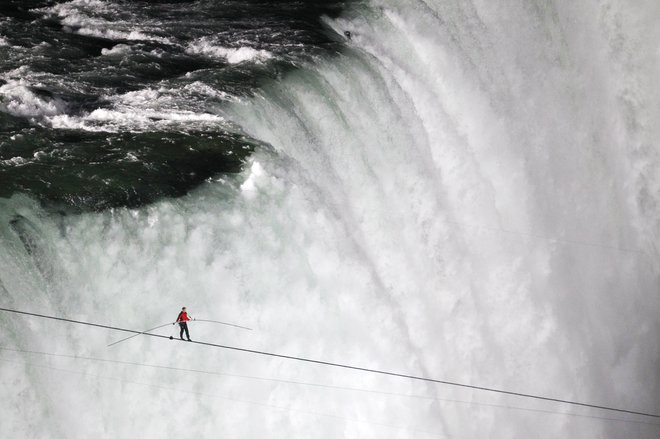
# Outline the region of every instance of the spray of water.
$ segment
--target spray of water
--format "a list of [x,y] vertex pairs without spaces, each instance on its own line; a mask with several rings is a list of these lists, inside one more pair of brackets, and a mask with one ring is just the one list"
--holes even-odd
[[[196,326],[192,337],[357,365],[657,413],[660,314],[657,242],[660,229],[659,129],[652,123],[659,99],[651,81],[658,73],[653,21],[659,14],[653,2],[578,2],[529,3],[380,1],[329,24],[339,32],[351,30],[350,49],[336,58],[292,73],[280,82],[265,87],[256,98],[231,105],[226,116],[272,147],[256,152],[240,178],[210,182],[188,196],[133,210],[123,209],[71,217],[54,217],[21,196],[2,201],[0,296],[5,304],[143,328],[183,306],[224,321],[245,322],[254,332]],[[144,438],[181,435],[256,437],[538,437],[658,437],[658,425],[593,418],[601,413],[428,384],[306,365],[141,338],[106,349],[118,334],[2,315],[3,344],[37,350],[163,364],[383,391],[394,395],[297,386],[279,381],[247,381],[236,376],[211,377],[111,363],[83,363],[67,357],[41,359],[5,352],[1,354],[3,430],[43,437],[125,436],[139,431]],[[410,399],[401,394],[424,395],[432,399]],[[506,405],[522,405],[528,410],[509,410]]]

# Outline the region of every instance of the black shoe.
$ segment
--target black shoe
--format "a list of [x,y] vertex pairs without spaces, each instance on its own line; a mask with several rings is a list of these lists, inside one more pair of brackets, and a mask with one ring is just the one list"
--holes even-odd
[[189,337],[187,340],[188,341],[192,341]]
[[186,341],[182,338],[184,337],[180,337],[181,340]]

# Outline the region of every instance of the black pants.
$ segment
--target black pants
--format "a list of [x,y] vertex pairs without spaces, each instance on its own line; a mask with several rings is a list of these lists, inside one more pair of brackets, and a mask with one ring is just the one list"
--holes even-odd
[[185,322],[179,322],[180,328],[180,338],[183,339],[183,335],[184,331],[185,331],[187,339],[190,340],[189,332],[188,330],[187,323]]

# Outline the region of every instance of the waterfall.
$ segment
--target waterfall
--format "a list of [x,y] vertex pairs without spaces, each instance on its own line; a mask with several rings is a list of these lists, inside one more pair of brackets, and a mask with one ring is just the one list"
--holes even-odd
[[[228,321],[252,327],[254,331],[191,324],[192,339],[635,411],[658,413],[660,389],[660,274],[657,263],[660,226],[660,153],[658,149],[657,31],[658,7],[652,2],[492,2],[375,0],[326,23],[338,33],[351,32],[345,51],[304,66],[260,88],[255,95],[227,105],[222,115],[261,143],[239,176],[213,178],[185,196],[134,209],[118,208],[98,213],[58,214],[21,195],[0,200],[0,298],[8,307],[140,330],[174,319],[182,305],[195,317]],[[140,336],[107,349],[122,333],[1,313],[2,347],[70,356],[65,357],[6,350],[0,352],[2,431],[34,437],[168,437],[193,434],[199,437],[458,437],[462,438],[657,437],[660,428],[649,418],[333,368]]]

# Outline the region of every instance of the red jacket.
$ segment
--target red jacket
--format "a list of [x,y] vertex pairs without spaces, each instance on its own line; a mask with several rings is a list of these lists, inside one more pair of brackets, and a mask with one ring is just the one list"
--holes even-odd
[[190,321],[190,319],[186,311],[181,311],[178,316],[176,321],[179,322],[183,322]]

